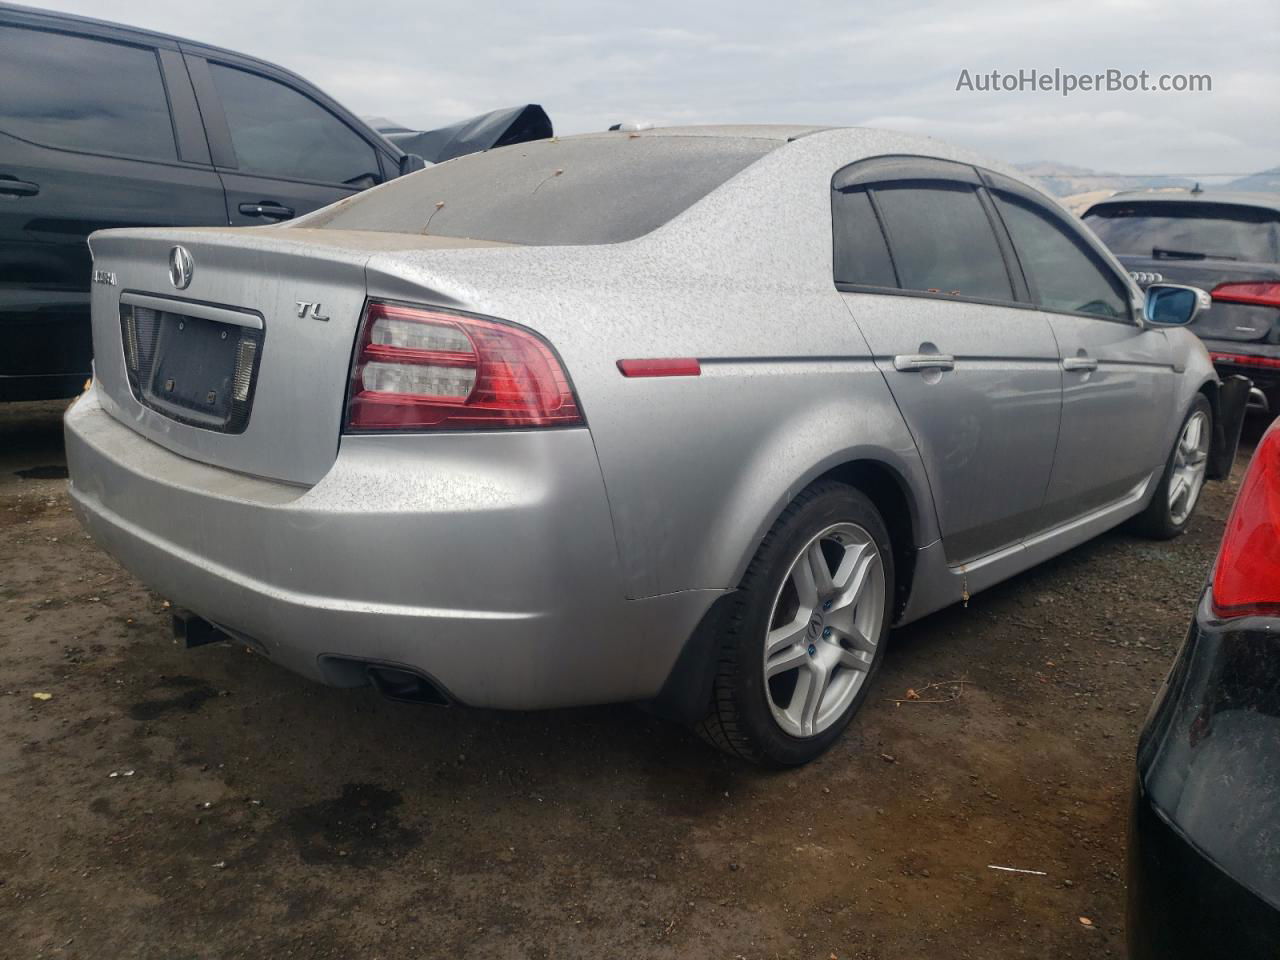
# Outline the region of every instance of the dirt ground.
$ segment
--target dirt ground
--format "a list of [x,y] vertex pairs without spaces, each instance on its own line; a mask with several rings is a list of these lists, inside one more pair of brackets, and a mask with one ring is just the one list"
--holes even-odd
[[[309,684],[255,655],[222,644],[187,652],[173,642],[165,606],[83,536],[67,506],[58,404],[0,405],[0,956],[20,958],[456,957],[523,958],[1095,958],[1124,956],[1124,841],[1135,735],[1185,629],[1238,481],[1211,485],[1189,535],[1157,545],[1119,531],[894,635],[875,697],[831,753],[804,770],[770,775],[723,758],[682,730],[626,706],[524,715],[415,707]],[[940,704],[953,688],[928,690],[920,702],[894,704],[910,687],[964,678],[962,697]],[[1044,876],[996,871],[991,864],[1045,872]]]

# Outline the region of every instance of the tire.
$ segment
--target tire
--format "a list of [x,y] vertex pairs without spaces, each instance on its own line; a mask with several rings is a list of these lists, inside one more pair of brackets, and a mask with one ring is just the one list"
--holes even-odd
[[[873,503],[862,492],[842,483],[824,481],[807,488],[785,509],[756,551],[724,621],[710,708],[697,730],[708,742],[731,755],[767,766],[790,767],[807,763],[826,751],[838,738],[867,697],[884,655],[894,593],[894,563],[887,527]],[[831,584],[815,584],[815,563],[825,563]],[[766,647],[771,638],[777,651],[766,666]],[[777,671],[766,680],[766,670]]]
[[1269,388],[1264,388],[1263,392],[1267,402],[1267,410],[1266,417],[1268,422],[1280,415],[1280,387],[1271,387]]
[[[1185,532],[1193,515],[1203,487],[1205,469],[1212,436],[1212,410],[1207,398],[1198,393],[1181,424],[1160,481],[1148,506],[1135,520],[1135,530],[1150,539],[1165,540],[1174,538]],[[1198,468],[1198,476],[1192,480],[1191,501],[1189,507],[1182,503],[1171,503],[1171,494],[1176,484],[1189,481],[1184,468],[1193,461]],[[1185,448],[1189,425],[1199,417],[1201,421],[1201,432],[1195,455],[1190,458]]]

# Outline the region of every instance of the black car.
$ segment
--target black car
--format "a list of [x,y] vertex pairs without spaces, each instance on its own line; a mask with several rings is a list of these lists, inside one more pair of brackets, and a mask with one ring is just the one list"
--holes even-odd
[[96,229],[123,226],[263,224],[289,219],[424,165],[419,157],[405,153],[307,81],[277,66],[225,50],[95,20],[0,4],[0,400],[53,398],[77,393],[90,373],[91,347],[88,308],[91,262],[86,237]]
[[1280,421],[1275,422],[1258,445],[1228,522],[1211,582],[1202,594],[1189,634],[1157,699],[1139,743],[1138,770],[1129,845],[1129,947],[1132,960],[1274,959],[1280,956]]
[[1220,374],[1243,374],[1252,379],[1259,391],[1254,400],[1274,414],[1280,413],[1280,195],[1203,191],[1166,191],[1120,194],[1089,207],[1083,218],[1144,288],[1152,282],[1171,282],[1196,286],[1210,292],[1213,306],[1199,316],[1191,329],[1203,339]]

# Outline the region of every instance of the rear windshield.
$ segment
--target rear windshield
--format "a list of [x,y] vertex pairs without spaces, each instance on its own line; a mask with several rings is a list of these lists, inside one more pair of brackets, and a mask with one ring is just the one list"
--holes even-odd
[[1164,202],[1120,202],[1098,205],[1083,218],[1115,254],[1150,258],[1191,260],[1220,259],[1259,262],[1280,262],[1280,242],[1277,225],[1280,215],[1266,209],[1230,204]]
[[777,140],[680,136],[617,136],[536,141],[465,156],[427,169],[341,203],[303,222],[306,227],[432,235],[534,245],[605,244],[631,240],[658,228],[781,143]]

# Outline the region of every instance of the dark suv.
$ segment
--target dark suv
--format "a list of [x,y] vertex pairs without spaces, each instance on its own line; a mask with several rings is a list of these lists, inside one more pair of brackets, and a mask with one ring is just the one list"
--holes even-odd
[[1280,196],[1248,193],[1172,191],[1120,194],[1092,206],[1083,217],[1142,286],[1164,281],[1196,286],[1211,293],[1212,308],[1200,314],[1190,329],[1203,339],[1220,375],[1242,374],[1254,380],[1256,403],[1264,401],[1271,415],[1280,413]]
[[258,225],[288,219],[422,166],[421,158],[403,152],[307,81],[272,64],[224,50],[122,26],[0,3],[0,401],[53,398],[76,394],[90,373],[91,350],[88,305],[91,261],[85,238],[99,228],[147,225]]

